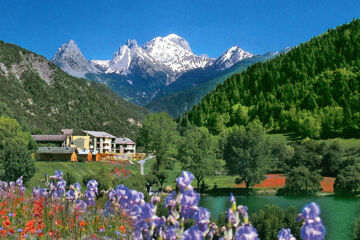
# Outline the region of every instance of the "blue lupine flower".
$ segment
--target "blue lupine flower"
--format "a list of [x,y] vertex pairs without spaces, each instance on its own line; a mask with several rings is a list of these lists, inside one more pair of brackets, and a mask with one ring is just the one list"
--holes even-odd
[[248,224],[244,224],[238,229],[235,235],[235,240],[259,240],[257,230],[252,226]]
[[23,184],[23,182],[22,177],[18,178],[16,181],[16,185],[18,186],[22,186]]
[[92,190],[88,190],[85,192],[84,199],[87,205],[92,206],[96,205],[95,204],[95,196],[96,198],[95,192],[91,191]]
[[181,176],[177,178],[176,179],[177,185],[181,191],[182,190],[183,190],[190,186],[191,183],[194,178],[193,174],[189,173],[191,172],[183,171]]
[[71,202],[75,199],[75,194],[74,190],[70,189],[67,193],[66,191],[66,199]]
[[239,213],[243,216],[244,221],[247,225],[248,221],[248,214],[247,210],[248,212],[248,207],[246,206],[239,205],[237,209],[238,209]]
[[87,204],[82,200],[78,199],[77,201],[76,199],[75,205],[75,207],[74,205],[76,211],[81,212],[85,212],[87,208]]
[[178,226],[170,225],[168,225],[165,231],[166,238],[165,239],[173,240],[177,240],[178,239],[177,236],[177,231],[179,230]]
[[62,180],[63,173],[59,170],[57,170],[55,171],[53,176],[50,176],[50,179],[58,180]]
[[35,198],[35,199],[40,197],[40,186],[36,186],[33,188],[32,195],[33,193],[33,198]]
[[320,213],[320,207],[317,203],[313,202],[311,202],[304,207],[302,211],[302,216],[306,219],[311,218],[309,219],[314,219],[318,217],[319,217]]
[[278,232],[278,236],[277,236],[279,240],[296,240],[294,236],[292,234],[290,230],[291,229],[287,229],[283,228]]
[[55,186],[59,189],[61,189],[65,192],[66,185],[66,181],[65,180],[61,180],[57,182],[57,186]]
[[182,192],[181,205],[188,205],[197,206],[199,203],[200,197],[201,196],[192,189],[188,189],[190,190],[185,190]]
[[77,182],[73,185],[73,186],[76,191],[81,192],[81,184]]
[[87,184],[88,190],[91,191],[96,192],[94,193],[98,194],[98,188],[97,190],[98,184],[99,183],[95,180],[90,180]]
[[320,218],[316,218],[318,219],[316,220],[311,219],[305,220],[305,224],[301,227],[300,232],[300,237],[304,240],[322,240],[325,238],[326,230],[323,224],[322,223]]
[[188,229],[183,233],[182,240],[202,240],[204,239],[204,235],[202,231],[195,226],[192,227]]

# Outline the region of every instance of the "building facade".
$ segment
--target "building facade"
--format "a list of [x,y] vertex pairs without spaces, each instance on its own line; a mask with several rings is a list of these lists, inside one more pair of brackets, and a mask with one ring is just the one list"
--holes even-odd
[[105,132],[97,131],[84,131],[86,130],[82,131],[88,136],[89,136],[89,147],[90,151],[99,151],[99,153],[114,153],[116,148],[115,143],[116,137],[112,135]]

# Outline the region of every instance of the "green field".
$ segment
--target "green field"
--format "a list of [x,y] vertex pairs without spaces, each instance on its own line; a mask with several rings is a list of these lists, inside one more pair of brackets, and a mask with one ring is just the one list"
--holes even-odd
[[[30,181],[28,185],[29,185],[28,189],[32,189],[34,186],[39,185],[46,174],[53,175],[55,170],[60,170],[64,173],[69,172],[75,176],[77,181],[81,183],[82,179],[84,176],[97,173],[101,168],[105,168],[105,171],[110,173],[117,168],[121,169],[124,166],[120,164],[101,162],[75,162],[77,163],[55,161],[51,162],[47,161],[37,161],[35,165],[36,165],[36,172]],[[140,170],[140,166],[137,162],[124,167],[133,173],[139,174]]]

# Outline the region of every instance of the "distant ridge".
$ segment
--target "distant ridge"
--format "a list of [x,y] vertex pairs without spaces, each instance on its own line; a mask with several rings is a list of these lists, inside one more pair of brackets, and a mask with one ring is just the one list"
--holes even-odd
[[[122,136],[134,137],[139,127],[138,126],[148,113],[147,110],[124,100],[105,86],[98,83],[70,76],[45,58],[18,46],[0,41],[0,114],[15,118],[33,134],[43,133],[48,134],[54,134],[65,128],[72,128],[76,130],[87,129],[106,131],[115,135]],[[61,49],[66,53],[70,47],[73,53],[78,47],[71,41]],[[78,51],[77,58],[82,59],[81,51]]]

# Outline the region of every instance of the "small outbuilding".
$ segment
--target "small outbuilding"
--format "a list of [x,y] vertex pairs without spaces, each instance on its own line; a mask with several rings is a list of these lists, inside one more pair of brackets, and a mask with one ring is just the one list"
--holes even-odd
[[37,158],[38,160],[47,161],[69,161],[76,162],[77,160],[77,155],[78,153],[77,148],[71,147],[39,147],[37,154]]
[[93,157],[91,151],[86,149],[78,149],[78,160],[81,161],[87,161],[91,162]]

